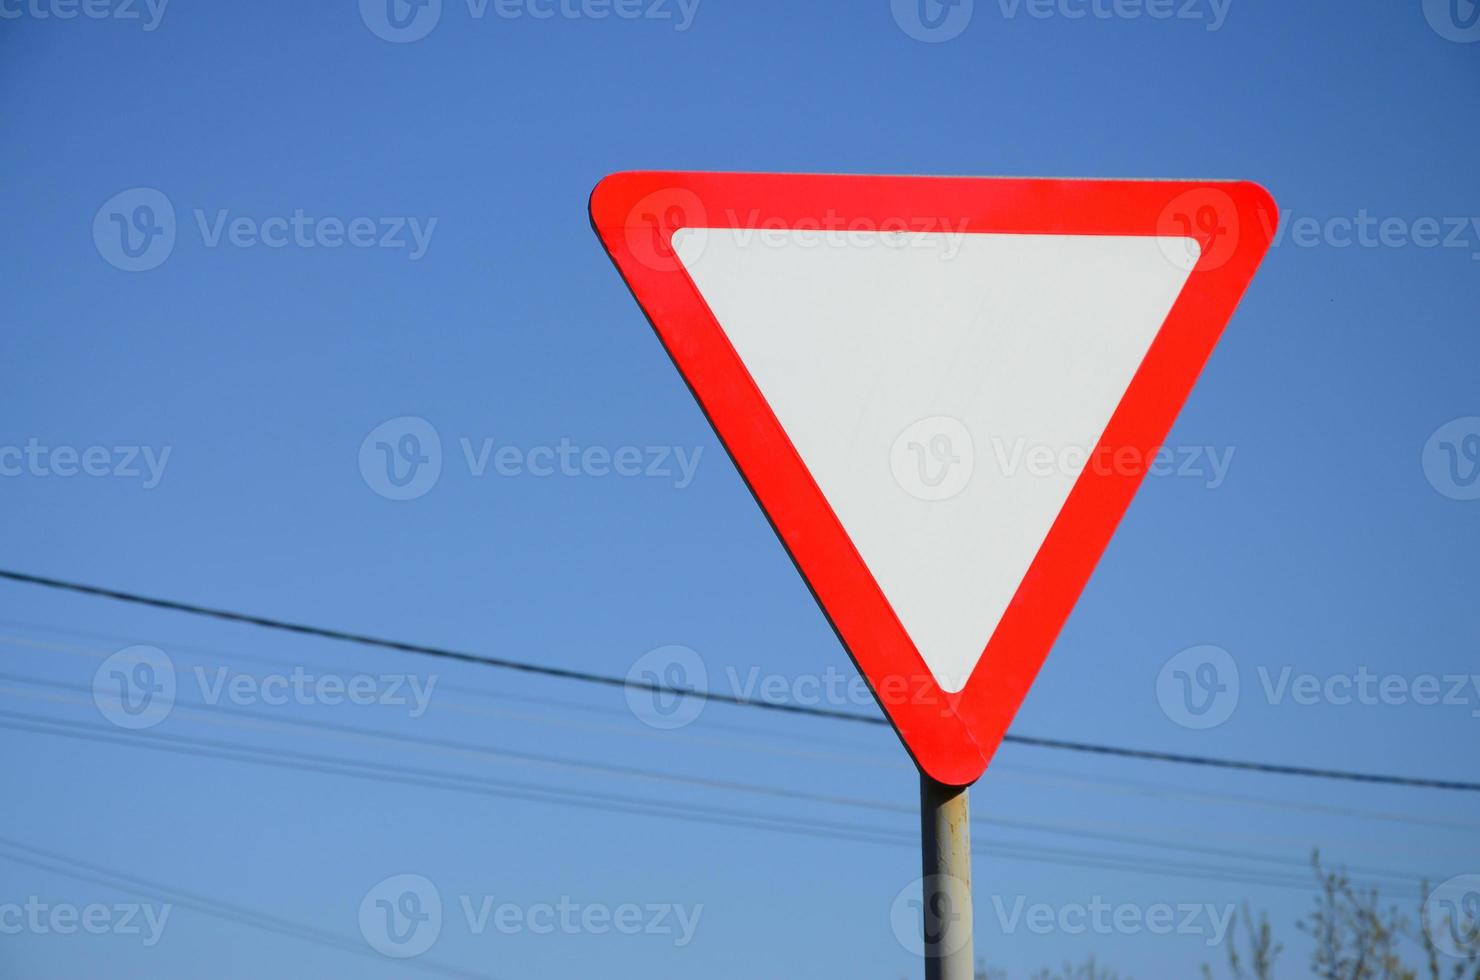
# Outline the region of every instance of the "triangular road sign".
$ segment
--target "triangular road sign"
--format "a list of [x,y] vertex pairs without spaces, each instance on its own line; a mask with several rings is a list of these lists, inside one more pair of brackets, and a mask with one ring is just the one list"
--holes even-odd
[[634,172],[607,176],[591,195],[594,228],[915,761],[935,781],[966,786],[982,774],[1137,488],[1188,394],[1269,245],[1278,214],[1268,193],[1251,183]]

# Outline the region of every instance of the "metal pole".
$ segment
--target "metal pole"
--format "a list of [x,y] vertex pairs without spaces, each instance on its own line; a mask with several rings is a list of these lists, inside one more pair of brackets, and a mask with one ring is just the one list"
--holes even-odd
[[971,892],[971,861],[968,792],[966,788],[949,786],[937,782],[921,771],[921,801],[924,939],[925,947],[925,980],[974,980],[973,922]]

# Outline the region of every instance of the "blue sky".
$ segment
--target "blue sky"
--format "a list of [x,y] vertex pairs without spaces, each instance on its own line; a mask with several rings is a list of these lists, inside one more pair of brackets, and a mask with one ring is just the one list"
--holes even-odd
[[[619,676],[659,647],[692,649],[716,686],[771,676],[788,697],[853,668],[587,226],[587,193],[607,172],[638,168],[1257,179],[1285,210],[1283,230],[1168,441],[1229,458],[1225,478],[1151,477],[1138,495],[1013,727],[1025,734],[1297,764],[1473,781],[1479,689],[1425,705],[1420,679],[1476,674],[1473,612],[1480,516],[1465,450],[1479,428],[1480,189],[1475,182],[1480,51],[1467,2],[1285,3],[1268,0],[1142,4],[976,0],[930,30],[907,3],[667,2],[605,6],[442,0],[396,28],[376,4],[88,5],[0,3],[0,126],[11,156],[0,199],[7,220],[0,435],[5,567],[294,620]],[[891,908],[917,875],[914,773],[889,730],[708,705],[690,725],[668,731],[614,690],[533,678],[3,584],[4,705],[6,732],[0,903],[109,908],[101,936],[28,926],[0,935],[0,972],[21,976],[258,976],[391,977],[427,961],[488,976],[918,976],[918,962],[891,927]],[[1012,976],[1089,953],[1134,976],[1185,976],[1225,955],[1205,930],[1164,936],[1127,928],[1079,934],[1004,925],[1014,907],[1254,905],[1282,927],[1291,976],[1303,965],[1304,860],[1315,845],[1333,862],[1439,880],[1480,873],[1475,796],[1218,772],[1006,746],[974,793],[978,951]],[[89,692],[105,658],[138,645],[163,650],[178,685],[174,710],[145,734],[198,754],[151,749],[108,720]],[[400,874],[430,881],[445,908],[436,940],[412,961],[377,954],[360,916]],[[1164,664],[1201,645],[1225,650],[1242,683],[1224,723],[1193,729],[1157,696]],[[442,445],[440,477],[415,499],[391,500],[360,453],[373,429],[403,416],[424,419]],[[373,703],[270,704],[263,677],[374,678]],[[1287,677],[1396,676],[1391,703],[1300,702],[1278,684]],[[640,451],[644,475],[531,473],[562,446]],[[163,231],[161,196],[175,216],[174,241],[134,259],[108,244],[113,213]],[[177,896],[155,943],[118,925],[119,903],[163,904]],[[565,902],[593,915],[585,927],[544,933],[534,908]],[[388,779],[392,766],[458,777],[436,786]],[[633,936],[599,924],[629,905],[644,911]],[[522,465],[476,471],[486,439]],[[395,699],[414,682],[433,691],[425,712]],[[504,931],[463,911],[510,906]],[[704,819],[700,807],[769,818]]]

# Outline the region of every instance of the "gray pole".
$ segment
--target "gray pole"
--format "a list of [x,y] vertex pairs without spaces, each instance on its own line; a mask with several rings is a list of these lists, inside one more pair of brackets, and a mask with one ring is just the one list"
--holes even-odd
[[968,790],[939,783],[921,771],[921,813],[923,861],[922,910],[924,918],[925,980],[974,980],[973,922],[971,892],[971,861]]

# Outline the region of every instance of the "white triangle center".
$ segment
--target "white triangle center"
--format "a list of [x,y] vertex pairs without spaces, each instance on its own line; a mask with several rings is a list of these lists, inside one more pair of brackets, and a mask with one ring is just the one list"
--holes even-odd
[[675,250],[940,686],[951,693],[964,687],[1121,398],[1187,280],[1198,247],[1191,239],[1121,236],[952,234],[685,229],[674,235]]

